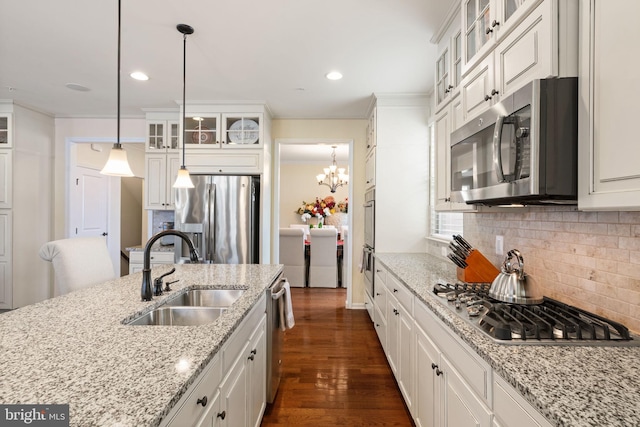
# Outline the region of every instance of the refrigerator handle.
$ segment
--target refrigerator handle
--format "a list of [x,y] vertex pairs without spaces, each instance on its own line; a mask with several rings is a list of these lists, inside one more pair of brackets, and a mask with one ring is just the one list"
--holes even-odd
[[208,243],[207,260],[213,263],[214,259],[214,255],[216,248],[215,241],[216,243],[215,228],[215,216],[216,202],[215,204],[216,196],[216,183],[211,183],[209,189],[209,205],[208,232],[209,236],[207,240]]

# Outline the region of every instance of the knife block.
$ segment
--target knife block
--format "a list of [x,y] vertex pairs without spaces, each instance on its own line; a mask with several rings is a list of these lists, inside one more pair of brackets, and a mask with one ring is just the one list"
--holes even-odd
[[457,278],[461,281],[471,283],[492,283],[500,272],[481,252],[473,248],[465,260],[467,267],[463,269],[464,268],[457,267]]

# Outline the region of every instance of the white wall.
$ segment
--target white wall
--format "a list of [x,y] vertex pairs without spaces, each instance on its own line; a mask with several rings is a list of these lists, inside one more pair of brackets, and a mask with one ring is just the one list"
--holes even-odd
[[[281,183],[280,190],[280,220],[279,218],[280,227],[289,227],[290,224],[302,224],[299,214],[296,213],[297,209],[301,206],[303,201],[309,203],[314,202],[316,197],[322,199],[330,195],[334,197],[336,202],[343,201],[348,197],[348,186],[340,187],[336,189],[336,193],[331,193],[329,188],[325,186],[321,186],[317,184],[316,175],[329,165],[330,160],[324,163],[312,164],[281,164],[280,169],[280,179]],[[346,164],[338,162],[339,167],[347,166]],[[311,223],[315,224],[315,219]]]

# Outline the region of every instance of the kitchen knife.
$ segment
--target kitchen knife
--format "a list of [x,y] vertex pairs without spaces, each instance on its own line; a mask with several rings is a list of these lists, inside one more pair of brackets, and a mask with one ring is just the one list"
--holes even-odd
[[469,252],[473,250],[473,248],[469,243],[469,242],[464,239],[461,235],[454,235],[453,237],[455,241],[459,243],[462,246]]
[[450,242],[449,247],[452,251],[454,253],[463,260],[466,259],[469,254],[469,253],[465,248],[460,245],[453,243],[455,242]]
[[453,253],[448,253],[447,256],[454,264],[460,268],[464,268],[461,262]]
[[463,258],[461,258],[455,254],[452,253],[451,255],[451,259],[455,261],[456,265],[457,265],[461,268],[466,268],[468,264],[466,262]]

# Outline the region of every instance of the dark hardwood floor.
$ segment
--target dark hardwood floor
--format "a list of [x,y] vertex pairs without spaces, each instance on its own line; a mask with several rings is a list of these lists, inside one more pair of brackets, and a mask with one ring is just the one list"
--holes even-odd
[[273,405],[268,405],[261,426],[314,426],[412,426],[413,423],[404,403],[366,310],[345,310],[346,289],[292,288],[292,296],[295,325],[293,329],[286,331],[282,361],[282,377],[278,393]]

